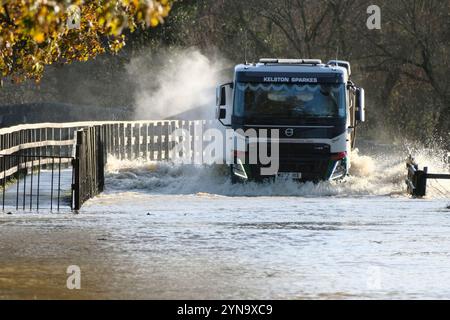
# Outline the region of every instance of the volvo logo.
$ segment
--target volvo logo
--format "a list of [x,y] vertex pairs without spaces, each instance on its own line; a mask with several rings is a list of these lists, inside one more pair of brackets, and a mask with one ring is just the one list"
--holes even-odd
[[288,137],[292,137],[294,134],[294,129],[290,128],[285,130],[285,135]]

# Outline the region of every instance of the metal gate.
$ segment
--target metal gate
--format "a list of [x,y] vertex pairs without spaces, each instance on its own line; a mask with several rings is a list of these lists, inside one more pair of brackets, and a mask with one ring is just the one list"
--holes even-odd
[[73,163],[74,158],[70,157],[12,154],[14,155],[0,155],[1,207],[3,211],[10,210],[35,210],[46,209],[51,211],[55,210],[59,211],[63,206],[73,208],[73,192],[72,188],[74,177]]

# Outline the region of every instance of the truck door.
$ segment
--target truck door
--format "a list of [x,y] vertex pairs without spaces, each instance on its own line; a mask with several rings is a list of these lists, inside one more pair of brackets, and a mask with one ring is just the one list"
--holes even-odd
[[350,133],[348,138],[350,139],[351,148],[352,150],[355,148],[356,136],[356,98],[354,86],[348,89],[349,96],[348,94],[349,104],[349,131]]

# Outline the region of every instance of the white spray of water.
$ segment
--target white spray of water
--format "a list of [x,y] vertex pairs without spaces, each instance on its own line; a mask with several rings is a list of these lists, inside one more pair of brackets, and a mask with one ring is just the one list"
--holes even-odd
[[185,117],[201,119],[213,119],[215,114],[215,88],[222,80],[221,72],[224,67],[224,61],[218,58],[208,58],[197,50],[193,49],[187,49],[181,50],[171,49],[170,54],[168,50],[132,59],[128,67],[128,73],[135,82],[136,87],[135,100],[135,119],[159,120],[176,117],[183,113],[189,113],[189,117],[183,114],[181,118]]
[[352,153],[351,158],[351,165],[350,174],[355,176],[362,177],[367,177],[371,175],[375,172],[376,168],[376,167],[374,159],[368,156],[363,156],[359,154],[359,150],[355,149]]
[[[405,184],[406,171],[405,158],[400,152],[398,155],[381,153],[372,157],[359,155],[357,150],[352,155],[352,169],[351,176],[340,182],[305,183],[301,184],[292,180],[281,178],[273,182],[261,184],[251,183],[232,185],[230,181],[228,168],[224,166],[210,166],[176,165],[168,163],[157,163],[137,161],[121,161],[111,158],[108,162],[107,170],[108,174],[109,188],[115,191],[128,190],[139,190],[154,194],[189,194],[223,196],[289,196],[318,197],[335,196],[344,197],[367,196],[407,196]],[[445,165],[440,157],[431,155],[425,151],[417,153],[420,162],[429,165],[431,170],[442,170],[438,172],[445,172]],[[437,190],[435,184],[431,180],[428,192],[428,198],[440,198],[450,195],[450,185],[443,183]]]

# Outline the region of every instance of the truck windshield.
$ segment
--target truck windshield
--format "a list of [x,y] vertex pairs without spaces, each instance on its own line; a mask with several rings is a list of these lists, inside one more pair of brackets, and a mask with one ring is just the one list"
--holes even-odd
[[236,92],[234,110],[235,116],[257,119],[258,118],[281,118],[285,119],[306,118],[342,118],[346,116],[345,101],[345,86],[342,84],[313,84],[301,85],[293,84],[247,83],[239,82],[236,86]]

